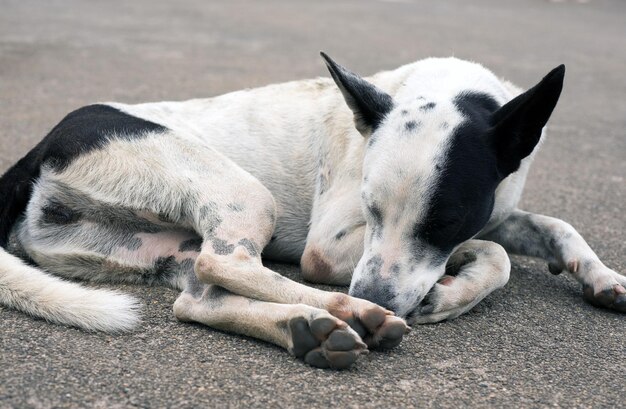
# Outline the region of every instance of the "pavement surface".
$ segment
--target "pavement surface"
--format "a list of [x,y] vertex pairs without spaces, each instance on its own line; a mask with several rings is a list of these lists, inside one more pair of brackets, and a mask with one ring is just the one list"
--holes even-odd
[[[317,52],[322,49],[353,70],[365,75],[428,56],[455,56],[478,61],[521,86],[531,86],[560,62],[567,65],[565,89],[551,123],[551,131],[531,171],[523,200],[524,209],[565,218],[576,227],[609,267],[626,274],[626,134],[626,3],[621,0],[563,1],[527,0],[514,1],[275,1],[156,1],[2,0],[0,16],[0,172],[7,168],[45,135],[67,112],[90,102],[115,100],[133,102],[205,97],[236,89],[327,74]],[[93,407],[427,407],[624,407],[626,403],[626,316],[593,308],[582,301],[580,287],[570,277],[549,275],[545,263],[514,257],[510,285],[492,294],[471,312],[452,322],[416,327],[401,346],[389,353],[373,353],[361,359],[353,369],[341,373],[309,368],[275,346],[195,325],[177,323],[170,309],[177,293],[163,288],[121,287],[145,303],[145,321],[137,332],[116,336],[96,334],[48,324],[0,307],[0,408]],[[270,264],[289,277],[298,277],[296,266]]]

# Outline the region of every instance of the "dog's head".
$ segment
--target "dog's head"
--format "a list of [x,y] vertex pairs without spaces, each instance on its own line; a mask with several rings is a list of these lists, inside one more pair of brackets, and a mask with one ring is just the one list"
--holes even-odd
[[362,207],[366,222],[364,253],[354,272],[350,288],[351,295],[373,301],[403,316],[410,314],[445,271],[446,262],[456,247],[477,234],[487,223],[493,211],[496,188],[501,181],[519,168],[521,161],[532,153],[556,104],[562,88],[565,66],[558,66],[532,88],[502,106],[489,94],[461,88],[454,97],[438,98],[436,92],[425,95],[409,95],[405,89],[402,98],[396,100],[380,89],[339,65],[322,53],[331,74],[353,113],[356,127],[366,139],[361,196]]

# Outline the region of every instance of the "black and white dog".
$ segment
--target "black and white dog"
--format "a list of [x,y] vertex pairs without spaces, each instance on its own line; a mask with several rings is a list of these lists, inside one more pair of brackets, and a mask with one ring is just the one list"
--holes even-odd
[[[552,272],[568,271],[582,283],[585,297],[594,304],[626,312],[626,278],[606,267],[572,227],[559,219],[527,213],[516,208],[531,161],[562,89],[565,67],[557,67],[526,93],[477,64],[452,58],[422,60],[363,80],[322,54],[338,89],[329,78],[299,81],[232,93],[210,99],[130,105],[110,103],[87,106],[68,114],[39,144],[0,178],[0,303],[57,323],[104,331],[130,330],[138,323],[138,303],[129,296],[107,290],[89,289],[47,274],[96,282],[117,282],[167,285],[183,291],[173,306],[177,318],[259,338],[280,345],[313,366],[341,368],[349,366],[368,348],[389,348],[398,344],[408,328],[401,316],[411,323],[435,322],[459,316],[509,280],[510,263],[506,251],[546,259]],[[301,263],[303,276],[307,281],[351,286],[349,294],[331,293],[298,284],[262,266],[261,254],[271,259]]]

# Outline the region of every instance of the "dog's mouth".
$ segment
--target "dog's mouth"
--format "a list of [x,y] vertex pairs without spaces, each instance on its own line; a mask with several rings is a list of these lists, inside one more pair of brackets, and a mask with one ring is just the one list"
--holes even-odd
[[420,301],[415,304],[403,318],[406,320],[409,325],[413,324],[417,318],[427,315],[431,314],[434,310],[434,305],[431,301],[431,297],[433,290],[431,289]]

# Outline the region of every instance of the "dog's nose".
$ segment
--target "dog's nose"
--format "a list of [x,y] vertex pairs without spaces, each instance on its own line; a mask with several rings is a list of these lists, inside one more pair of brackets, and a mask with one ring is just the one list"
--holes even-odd
[[349,293],[350,296],[367,300],[372,302],[395,313],[398,306],[394,303],[395,293],[391,287],[387,285],[378,286],[376,285],[363,285],[357,282],[356,285],[351,286]]

